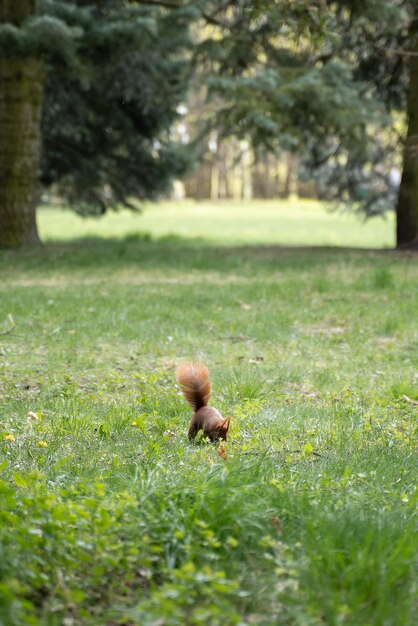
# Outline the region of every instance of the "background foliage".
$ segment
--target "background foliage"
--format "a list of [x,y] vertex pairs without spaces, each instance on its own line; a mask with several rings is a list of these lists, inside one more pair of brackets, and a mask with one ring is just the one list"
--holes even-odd
[[[38,13],[19,28],[8,24],[0,26],[0,50],[7,54],[42,54],[47,58],[43,126],[43,146],[40,178],[44,185],[55,185],[79,211],[103,212],[110,205],[136,197],[141,199],[167,192],[170,180],[183,174],[199,152],[205,152],[209,133],[215,129],[219,137],[235,136],[250,142],[256,151],[293,152],[302,159],[302,175],[317,178],[322,196],[358,205],[369,215],[394,206],[387,179],[389,168],[400,163],[398,125],[393,126],[391,115],[396,110],[404,112],[409,57],[402,52],[408,48],[414,7],[408,0],[374,0],[365,5],[356,1],[266,2],[203,0],[196,2],[123,2],[115,0],[100,2],[41,0]],[[193,140],[186,148],[172,130],[179,105],[187,103],[187,90],[192,84],[192,92],[204,90],[189,131]]]

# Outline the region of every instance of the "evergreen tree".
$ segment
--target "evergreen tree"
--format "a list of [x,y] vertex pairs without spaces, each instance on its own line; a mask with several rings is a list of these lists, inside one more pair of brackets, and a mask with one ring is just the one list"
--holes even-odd
[[[170,129],[187,83],[188,64],[183,53],[188,41],[188,24],[194,12],[187,9],[171,12],[164,8],[147,3],[131,3],[120,0],[103,0],[99,2],[46,0],[38,2],[26,0],[7,1],[0,6],[0,94],[0,127],[3,139],[0,151],[0,245],[20,245],[36,239],[35,207],[36,203],[36,173],[39,165],[40,180],[46,185],[54,185],[81,212],[104,212],[108,206],[129,202],[130,198],[149,198],[167,190],[171,178],[184,170],[187,161],[183,147],[175,144],[170,135]],[[44,96],[42,123],[42,155],[39,162],[40,127],[42,92]]]
[[[405,111],[408,70],[402,50],[408,48],[410,41],[409,32],[414,4],[406,0],[371,0],[365,3],[354,0],[329,0],[278,2],[240,0],[226,3],[220,0],[204,4],[214,29],[200,43],[199,52],[213,71],[208,83],[210,96],[218,98],[219,106],[215,119],[222,127],[224,135],[231,133],[250,140],[256,147],[263,146],[274,151],[286,150],[298,152],[306,172],[315,175],[322,189],[323,196],[351,204],[370,216],[394,207],[395,199],[387,178],[400,141],[391,116],[394,111]],[[403,212],[401,207],[398,211],[398,223],[402,220]]]
[[123,2],[104,1],[92,3],[78,2],[70,13],[55,3],[48,9],[68,23],[72,20],[83,32],[78,42],[76,63],[59,65],[54,58],[47,65],[44,112],[42,120],[43,147],[40,172],[40,179],[44,186],[56,185],[63,196],[80,213],[103,213],[110,207],[122,203],[131,207],[130,199],[153,198],[169,189],[171,179],[182,174],[187,163],[186,153],[182,145],[173,141],[170,128],[177,116],[176,109],[184,97],[189,67],[183,51],[189,42],[187,32],[189,13],[180,11],[172,12],[156,7]]

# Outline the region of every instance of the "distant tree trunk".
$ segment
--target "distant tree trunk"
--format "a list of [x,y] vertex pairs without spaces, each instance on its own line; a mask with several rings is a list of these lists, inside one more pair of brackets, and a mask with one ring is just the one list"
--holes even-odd
[[412,54],[409,61],[410,79],[408,98],[408,128],[404,154],[404,163],[397,207],[397,247],[418,247],[418,17],[414,18],[411,28],[412,36],[411,48]]
[[281,196],[284,200],[289,198],[291,194],[297,194],[298,165],[298,161],[294,155],[290,153],[287,153],[286,160],[287,167],[283,190]]
[[293,170],[293,164],[292,160],[290,156],[288,156],[287,161],[287,169],[284,184],[282,196],[283,199],[288,199],[290,195],[291,185]]
[[[42,103],[43,80],[42,61],[34,58],[20,58],[2,57],[0,61],[0,247],[17,246],[39,241],[36,224],[37,169],[39,160],[40,142],[40,123]],[[35,12],[35,0],[0,0],[0,23],[12,23],[17,25]]]
[[210,165],[211,169],[210,192],[210,199],[213,201],[217,201],[219,198],[219,170],[217,161],[216,156],[211,159]]

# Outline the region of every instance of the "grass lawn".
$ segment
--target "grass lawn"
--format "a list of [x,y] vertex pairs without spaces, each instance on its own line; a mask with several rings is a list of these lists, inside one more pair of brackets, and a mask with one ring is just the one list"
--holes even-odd
[[[11,626],[414,626],[418,607],[417,536],[418,257],[387,251],[288,249],[248,244],[273,243],[274,220],[244,237],[239,219],[228,225],[211,219],[209,242],[178,236],[159,239],[137,235],[81,240],[81,227],[69,214],[65,216],[65,242],[49,242],[43,249],[0,253],[0,625]],[[211,370],[214,406],[233,419],[224,457],[217,444],[186,441],[190,411],[175,384],[175,367],[188,358],[203,361]],[[155,233],[171,232],[173,225],[161,217],[167,206],[147,229]],[[56,212],[50,225],[45,211],[40,226],[47,240],[54,239]],[[236,246],[229,242],[234,222]],[[356,241],[344,238],[344,245],[355,245]]]
[[119,238],[147,233],[154,237],[170,235],[192,238],[204,238],[219,245],[230,245],[241,243],[330,246],[374,248],[386,248],[395,246],[395,223],[393,213],[366,221],[356,214],[331,211],[321,202],[302,200],[286,201],[257,201],[243,202],[229,201],[216,203],[187,201],[179,202],[163,202],[156,204],[145,204],[141,214],[134,214],[127,210],[108,214],[103,218],[82,218],[67,210],[50,208],[39,211],[39,225],[42,238],[48,241],[61,241],[70,238],[96,236],[111,238]]

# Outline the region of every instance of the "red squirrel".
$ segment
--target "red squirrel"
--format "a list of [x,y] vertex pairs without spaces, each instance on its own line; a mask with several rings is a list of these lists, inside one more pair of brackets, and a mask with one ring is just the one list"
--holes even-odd
[[177,380],[185,398],[191,406],[194,412],[190,424],[188,434],[189,440],[194,440],[200,429],[212,441],[216,441],[219,439],[226,440],[231,418],[224,419],[220,412],[215,408],[208,406],[211,388],[208,369],[203,365],[192,363],[186,363],[179,366],[177,373]]

